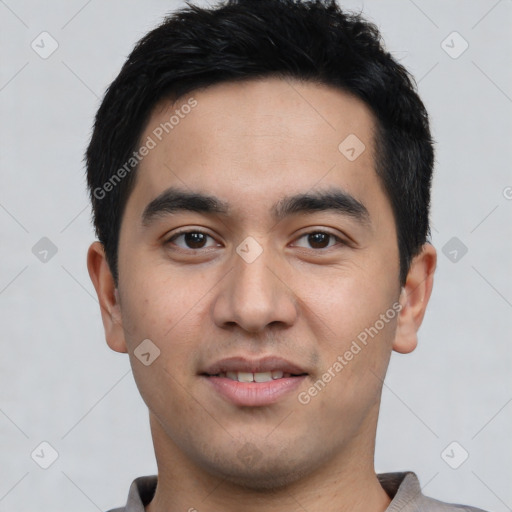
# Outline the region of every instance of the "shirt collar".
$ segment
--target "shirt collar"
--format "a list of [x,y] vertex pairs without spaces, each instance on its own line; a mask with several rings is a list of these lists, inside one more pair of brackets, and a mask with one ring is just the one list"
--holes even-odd
[[[385,512],[412,512],[417,510],[418,501],[423,496],[417,476],[414,472],[407,472],[383,473],[377,475],[379,482],[388,495],[392,500]],[[148,505],[152,499],[156,490],[157,480],[157,475],[151,476],[144,476],[136,478],[132,483],[129,490],[128,498],[125,509],[116,509],[109,512],[144,512],[144,507]]]

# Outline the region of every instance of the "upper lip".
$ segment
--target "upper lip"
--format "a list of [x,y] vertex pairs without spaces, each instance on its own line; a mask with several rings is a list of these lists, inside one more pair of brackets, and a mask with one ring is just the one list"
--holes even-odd
[[209,366],[201,373],[209,375],[216,375],[220,373],[231,371],[232,372],[241,372],[256,373],[276,371],[298,375],[307,373],[304,369],[297,365],[280,357],[272,356],[256,359],[248,359],[244,357],[231,357],[220,360]]

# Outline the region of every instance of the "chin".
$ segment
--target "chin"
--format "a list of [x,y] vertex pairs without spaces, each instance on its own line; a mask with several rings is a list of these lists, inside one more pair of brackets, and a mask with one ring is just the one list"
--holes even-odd
[[295,483],[314,470],[317,465],[321,465],[321,460],[316,463],[309,457],[304,456],[304,460],[292,459],[290,455],[282,453],[276,457],[275,451],[271,456],[263,454],[258,448],[248,443],[230,458],[223,454],[217,456],[204,468],[211,474],[235,486],[254,491],[266,492],[281,489]]

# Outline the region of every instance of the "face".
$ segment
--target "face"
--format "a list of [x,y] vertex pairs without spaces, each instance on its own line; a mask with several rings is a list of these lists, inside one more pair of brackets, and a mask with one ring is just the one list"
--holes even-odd
[[[341,460],[353,461],[363,453],[372,453],[382,383],[405,303],[400,292],[397,238],[391,206],[376,175],[373,148],[374,119],[368,108],[354,97],[326,86],[272,79],[218,85],[194,93],[174,104],[165,101],[156,107],[141,138],[143,144],[150,136],[156,144],[140,162],[136,183],[126,205],[119,238],[119,286],[116,294],[117,321],[107,331],[107,340],[114,350],[129,352],[135,380],[150,413],[156,451],[174,455],[199,470],[251,487],[267,488],[289,482]],[[178,109],[180,114],[168,134],[160,129]]]

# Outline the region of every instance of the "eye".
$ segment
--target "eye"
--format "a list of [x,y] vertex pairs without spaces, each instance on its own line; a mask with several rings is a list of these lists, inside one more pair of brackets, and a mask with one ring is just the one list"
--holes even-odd
[[317,249],[325,249],[337,244],[338,243],[342,244],[344,243],[342,239],[330,233],[321,231],[316,231],[314,232],[307,233],[298,238],[298,241],[305,240],[305,244],[301,244],[296,241],[294,245],[301,247]]
[[[196,250],[211,247],[220,246],[213,237],[201,231],[195,230],[190,230],[177,233],[171,236],[165,243],[175,245],[181,249]],[[334,234],[322,231],[316,231],[305,234],[298,238],[294,245],[305,248],[312,249],[326,249],[338,244],[344,244],[343,240]]]
[[[209,235],[203,232],[199,231],[186,231],[175,234],[166,241],[166,245],[171,243],[183,249],[201,249],[218,245],[213,238]],[[212,243],[208,245],[208,239],[211,239]],[[176,241],[180,241],[179,243]]]

